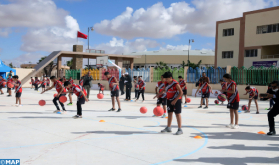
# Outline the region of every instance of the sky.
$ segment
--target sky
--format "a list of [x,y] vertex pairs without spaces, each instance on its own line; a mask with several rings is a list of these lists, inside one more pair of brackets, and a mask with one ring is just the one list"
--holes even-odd
[[[88,48],[93,49],[104,50],[107,54],[127,54],[131,52],[169,49],[178,50],[187,50],[189,39],[194,39],[194,43],[191,43],[190,49],[215,49],[215,31],[216,21],[234,18],[241,17],[244,12],[271,7],[279,5],[279,0],[188,0],[184,1],[162,0],[95,0],[0,0],[0,59],[7,64],[11,62],[17,67],[24,63],[37,63],[40,58],[48,55],[53,51],[63,50],[64,51],[72,51],[72,46],[77,43],[77,31],[88,34],[88,27],[94,27],[94,31],[89,32],[90,43]],[[79,39],[78,44],[84,45],[84,50],[88,47],[87,40],[83,39]],[[63,64],[67,59],[62,60]]]

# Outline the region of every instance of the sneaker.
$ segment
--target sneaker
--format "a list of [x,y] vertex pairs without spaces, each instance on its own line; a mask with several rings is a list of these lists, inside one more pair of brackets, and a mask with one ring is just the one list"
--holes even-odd
[[66,114],[68,112],[64,110],[62,110],[64,111],[60,113],[62,114]]
[[[165,112],[162,116],[162,118],[165,118],[166,116]],[[155,116],[155,115],[154,114],[154,116]]]
[[161,134],[162,133],[172,132],[170,127],[166,127],[165,129],[161,130]]
[[276,132],[275,131],[271,131],[266,134],[268,135],[276,135]]
[[111,109],[107,111],[115,111],[115,109],[111,108]]
[[13,105],[17,107],[20,105],[18,104]]
[[135,102],[139,101],[137,100],[136,98]]
[[19,105],[18,106],[18,107],[22,107],[22,104],[21,104]]
[[67,104],[68,106],[73,105],[72,103],[69,103]]
[[123,110],[120,109],[119,108],[117,112],[121,112]]
[[144,101],[143,99],[142,103],[146,102]]
[[259,112],[256,112],[256,114],[259,114]]
[[58,111],[57,114],[62,114],[61,111]]
[[56,113],[60,111],[61,110],[57,110],[53,111],[53,113]]
[[233,124],[230,124],[225,127],[229,128],[233,128],[234,127]]
[[208,109],[207,105],[206,107],[202,108],[204,109]]
[[11,97],[13,95],[7,95],[7,97]]
[[72,117],[72,118],[76,119],[78,116],[79,115],[76,115]]
[[250,111],[246,110],[245,113],[250,113]]
[[175,135],[179,135],[183,134],[183,132],[181,128],[179,128],[177,132],[176,131]]
[[239,127],[239,125],[234,125],[232,129],[238,129]]
[[197,107],[200,108],[202,108],[202,106]]
[[4,93],[1,93],[2,96]]

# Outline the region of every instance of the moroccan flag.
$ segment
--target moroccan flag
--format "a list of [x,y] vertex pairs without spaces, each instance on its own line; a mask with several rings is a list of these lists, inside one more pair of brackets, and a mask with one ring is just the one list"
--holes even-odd
[[78,31],[77,33],[77,37],[80,38],[82,38],[87,39],[87,35]]

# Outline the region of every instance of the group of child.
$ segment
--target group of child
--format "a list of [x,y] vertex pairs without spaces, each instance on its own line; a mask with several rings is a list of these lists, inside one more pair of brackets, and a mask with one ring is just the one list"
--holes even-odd
[[5,85],[7,86],[7,91],[8,95],[6,96],[11,97],[12,95],[12,88],[16,89],[15,90],[16,103],[15,106],[22,106],[21,101],[22,90],[22,86],[21,81],[20,81],[18,76],[16,75],[13,76],[9,75],[8,76],[7,80],[5,80],[1,75],[0,78],[0,91],[2,96],[4,93],[2,89],[6,86]]

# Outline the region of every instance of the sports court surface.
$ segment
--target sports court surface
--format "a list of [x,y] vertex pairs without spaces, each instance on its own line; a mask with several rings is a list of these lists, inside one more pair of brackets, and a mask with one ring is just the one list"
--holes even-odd
[[[0,140],[0,159],[20,159],[21,164],[44,165],[65,164],[78,165],[82,164],[121,165],[175,164],[204,165],[256,165],[279,164],[279,135],[270,137],[256,133],[260,131],[268,132],[268,124],[266,115],[269,102],[259,101],[260,114],[256,114],[255,106],[252,102],[251,114],[240,113],[240,129],[234,129],[224,128],[229,122],[229,112],[224,105],[213,105],[214,99],[210,99],[209,110],[198,109],[200,98],[191,97],[192,101],[187,108],[183,108],[182,113],[183,135],[177,136],[173,135],[177,130],[176,117],[173,121],[172,134],[161,134],[160,131],[166,126],[167,118],[152,117],[156,101],[151,94],[147,94],[145,103],[137,102],[123,102],[124,96],[121,96],[122,112],[108,112],[111,106],[109,91],[105,91],[105,98],[97,101],[97,91],[92,91],[90,101],[83,105],[83,119],[75,119],[71,118],[76,114],[76,96],[74,96],[74,106],[66,106],[68,114],[54,114],[55,107],[52,102],[54,90],[49,91],[42,95],[38,92],[24,88],[22,96],[22,107],[14,107],[15,97],[9,98],[4,95],[0,95]],[[149,109],[146,114],[142,114],[138,111],[143,105]],[[42,99],[46,100],[46,105],[42,107],[38,105],[38,101]],[[247,105],[248,100],[241,100],[240,105]],[[279,116],[275,119],[278,130]],[[194,139],[199,134],[203,139]],[[98,122],[103,119],[106,122]]]

